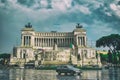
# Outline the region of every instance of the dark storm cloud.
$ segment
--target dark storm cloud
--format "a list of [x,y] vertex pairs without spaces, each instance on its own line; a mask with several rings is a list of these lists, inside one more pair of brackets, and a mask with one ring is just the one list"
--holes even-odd
[[[81,1],[79,0],[73,0],[72,5],[75,6],[77,4],[81,5],[85,5],[89,8],[92,13],[90,15],[86,15],[82,14],[79,18],[77,17],[78,18],[72,17],[76,19],[76,20],[83,19],[79,21],[84,22],[88,23],[86,24],[90,23],[95,24],[93,22],[94,20],[98,21],[102,21],[104,25],[106,23],[110,24],[109,25],[108,27],[112,28],[118,31],[120,30],[120,17],[116,16],[114,12],[113,14],[113,12],[110,8],[110,4],[114,2],[115,1],[117,0],[112,0],[104,1],[104,2],[101,0],[99,0],[97,2],[92,3],[92,1],[89,1],[89,2],[90,3],[85,3],[88,2],[88,1],[88,0]],[[95,8],[95,4],[93,4],[95,3],[97,3],[98,2],[99,6],[100,5],[98,8],[94,9]],[[120,1],[116,2],[116,5],[119,5],[120,3]],[[111,15],[107,15],[107,13],[109,14]],[[80,15],[75,15],[78,16]]]
[[[0,5],[0,36],[2,36],[2,38],[0,38],[0,43],[2,46],[0,52],[4,51],[8,51],[6,49],[11,52],[13,45],[17,44],[16,43],[16,39],[20,44],[20,31],[28,21],[32,23],[35,30],[40,31],[50,31],[55,29],[56,30],[62,31],[64,28],[64,31],[72,30],[71,27],[72,29],[71,25],[78,23],[82,23],[86,24],[88,28],[89,36],[93,36],[91,37],[92,39],[98,37],[100,37],[103,33],[107,34],[102,30],[108,29],[110,31],[106,32],[109,33],[111,30],[112,27],[112,31],[117,30],[119,33],[120,27],[120,16],[117,15],[115,11],[110,8],[110,4],[113,3],[117,4],[115,5],[120,5],[120,4],[119,0],[117,3],[115,0],[71,0],[61,0],[62,1],[60,5],[55,5],[57,4],[53,1],[58,1],[56,0],[45,0],[45,2],[41,3],[40,4],[40,0],[1,0]],[[99,35],[97,35],[93,32],[97,31],[98,32],[97,30],[101,31]],[[68,2],[65,1],[70,1]],[[64,3],[65,5],[62,4]],[[55,24],[60,24],[58,25]]]
[[[104,23],[109,23],[109,26],[107,27],[110,27],[114,29],[119,31],[120,30],[120,26],[118,25],[120,25],[119,20],[120,22],[120,17],[117,16],[113,13],[112,12],[109,7],[108,4],[104,4],[104,5],[100,7],[95,10],[93,10],[92,16],[97,20],[99,20],[103,22]],[[108,16],[110,15],[105,14],[106,12],[111,13],[111,16]],[[105,6],[107,8],[108,9],[104,10]]]
[[18,0],[16,1],[22,5],[29,7],[33,6],[35,4],[35,0]]
[[1,3],[4,3],[8,0],[1,0]]

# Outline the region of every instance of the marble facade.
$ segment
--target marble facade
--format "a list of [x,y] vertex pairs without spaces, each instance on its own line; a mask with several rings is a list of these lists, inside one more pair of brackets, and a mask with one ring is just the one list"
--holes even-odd
[[11,55],[10,64],[11,65],[18,64],[22,64],[24,65],[26,63],[38,61],[38,65],[41,64],[67,64],[71,59],[72,64],[80,65],[80,66],[92,64],[96,64],[97,61],[96,56],[96,50],[87,46],[87,41],[86,30],[79,24],[77,24],[76,28],[71,32],[59,32],[55,31],[47,32],[36,32],[33,28],[31,24],[30,23],[24,27],[21,31],[21,45],[13,48],[13,54]]

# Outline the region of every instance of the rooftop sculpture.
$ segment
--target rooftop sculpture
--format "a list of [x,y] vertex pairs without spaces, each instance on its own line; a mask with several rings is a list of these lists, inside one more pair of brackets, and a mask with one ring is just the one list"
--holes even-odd
[[31,23],[27,23],[29,24],[25,25],[26,28],[32,28],[32,27]]

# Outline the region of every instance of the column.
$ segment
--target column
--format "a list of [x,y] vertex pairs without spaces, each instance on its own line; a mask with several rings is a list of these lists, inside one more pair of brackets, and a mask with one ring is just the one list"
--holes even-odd
[[49,44],[49,38],[47,38],[48,47],[51,47],[49,46],[50,42]]
[[65,46],[65,42],[63,37],[63,48]]
[[46,47],[46,38],[44,38],[44,47]]
[[24,36],[24,46],[26,46],[26,36]]
[[59,40],[60,41],[58,37],[57,42],[58,48],[60,44]]
[[25,36],[25,46],[27,46],[27,36]]
[[84,46],[84,41],[82,36],[82,46]]
[[25,45],[25,37],[24,35],[23,42],[24,47]]
[[85,37],[83,37],[83,46],[85,46]]
[[36,46],[36,38],[34,38],[34,46]]
[[41,38],[39,38],[39,44],[41,48]]
[[38,38],[36,38],[36,45],[38,48]]
[[49,45],[51,48],[51,38],[49,38]]
[[76,36],[76,45],[78,45],[78,36]]
[[28,40],[27,46],[29,46],[29,36],[27,36],[27,42]]
[[82,45],[83,39],[84,38],[80,37],[81,41],[81,47]]
[[82,46],[82,37],[78,36],[78,45],[81,46]]
[[37,38],[37,48],[39,45],[39,38]]
[[62,37],[62,48],[64,46],[63,39]]
[[48,38],[45,38],[45,42],[47,48],[48,46]]
[[22,36],[21,39],[22,42],[21,45],[24,46],[24,36]]
[[37,38],[35,38],[35,46],[37,46]]
[[34,42],[34,36],[32,34],[31,39],[31,46],[34,46],[35,42],[34,44],[35,40]]
[[31,36],[29,36],[29,46],[31,46]]
[[69,39],[68,37],[67,39],[66,43],[67,41],[67,45],[69,48],[69,41],[68,43]]
[[43,38],[43,48],[45,45],[45,38]]
[[67,38],[65,38],[65,47],[67,47]]
[[39,39],[39,48],[40,46],[40,37]]
[[41,38],[41,45],[43,48],[43,38]]
[[85,47],[87,44],[86,35],[85,38]]

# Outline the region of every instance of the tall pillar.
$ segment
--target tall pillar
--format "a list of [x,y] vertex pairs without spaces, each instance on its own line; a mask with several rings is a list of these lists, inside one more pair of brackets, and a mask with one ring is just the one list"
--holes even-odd
[[63,39],[64,40],[62,37],[62,48],[64,45]]
[[31,46],[34,46],[35,42],[34,44],[34,38],[35,37],[31,36],[31,42],[30,40]]
[[51,47],[51,39],[49,38],[48,37],[49,41],[49,47]]
[[29,47],[31,44],[30,45],[31,42],[31,37],[29,35]]
[[38,48],[38,38],[36,38],[36,45]]
[[27,36],[25,36],[25,45],[26,47],[27,40]]
[[40,46],[40,37],[39,39],[39,48]]
[[76,36],[76,45],[78,45],[78,36]]
[[81,38],[80,37],[76,38],[78,39],[78,45],[82,46],[81,45]]
[[49,44],[49,38],[47,38],[48,47],[51,47],[49,46],[50,42]]
[[83,46],[85,46],[85,37],[83,37]]
[[57,40],[57,44],[59,47],[60,42],[59,44],[59,37]]
[[84,47],[84,35],[82,38],[82,44]]
[[43,38],[41,38],[41,44],[43,48]]
[[85,47],[87,44],[86,35],[85,38]]
[[22,36],[21,39],[21,46],[24,46],[24,36]]
[[61,44],[60,42],[60,47],[62,47],[62,37],[60,40]]
[[25,47],[25,37],[24,35],[24,40],[23,44]]
[[34,46],[36,46],[35,43],[35,37],[34,40]]
[[81,46],[83,46],[83,37],[81,37]]
[[26,36],[24,36],[24,46],[26,46]]
[[44,38],[44,47],[46,47],[46,38]]
[[39,45],[41,48],[41,38],[39,38]]
[[67,42],[66,40],[67,43],[67,46],[69,46],[69,38],[67,38]]
[[29,46],[29,36],[27,36],[27,46]]
[[63,48],[65,46],[65,42],[63,37]]
[[39,38],[37,38],[37,48],[39,45]]
[[82,46],[82,37],[80,37],[80,46]]

